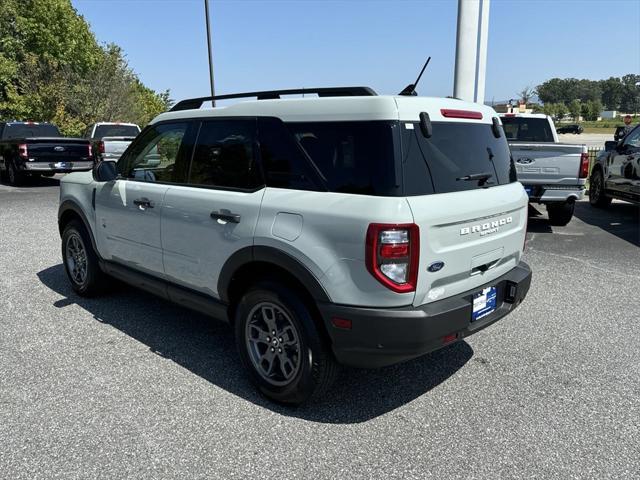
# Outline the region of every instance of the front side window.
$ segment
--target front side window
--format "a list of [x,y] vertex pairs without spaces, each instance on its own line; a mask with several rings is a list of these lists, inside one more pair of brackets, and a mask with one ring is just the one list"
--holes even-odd
[[256,164],[254,151],[256,123],[254,119],[249,120],[241,119],[222,119],[218,120],[205,121],[201,125],[196,143],[189,176],[189,184],[203,186],[233,189],[250,190],[257,188],[262,185],[261,174]]
[[372,121],[370,122],[336,122],[288,123],[287,126],[296,140],[323,176],[329,191],[343,193],[388,196],[398,195],[401,190],[401,183],[396,172],[394,137],[398,122]]
[[131,147],[118,163],[118,171],[123,177],[148,182],[160,182],[183,183],[185,176],[178,160],[184,156],[183,140],[187,132],[188,122],[156,124],[149,128],[145,132]]
[[640,126],[631,131],[627,136],[624,141],[624,145],[631,149],[635,149],[640,148]]

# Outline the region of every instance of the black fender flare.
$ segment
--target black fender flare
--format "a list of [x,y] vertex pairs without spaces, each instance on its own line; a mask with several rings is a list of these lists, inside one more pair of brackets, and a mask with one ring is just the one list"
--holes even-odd
[[63,230],[61,221],[65,215],[71,212],[79,217],[83,223],[90,237],[93,249],[100,258],[95,239],[94,235],[86,216],[81,207],[75,202],[71,200],[66,200],[60,204],[58,211],[58,219],[59,231],[60,235],[62,235]]
[[218,280],[218,294],[222,302],[229,303],[229,286],[234,275],[241,267],[254,262],[269,263],[281,268],[286,271],[298,280],[306,289],[315,300],[319,302],[331,302],[330,298],[326,291],[312,272],[297,259],[285,252],[276,248],[267,246],[251,246],[238,250],[230,257],[226,261],[221,270]]

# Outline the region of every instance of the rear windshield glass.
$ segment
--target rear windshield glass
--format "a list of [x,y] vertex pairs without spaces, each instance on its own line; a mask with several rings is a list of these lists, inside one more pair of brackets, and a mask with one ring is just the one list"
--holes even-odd
[[140,132],[136,126],[124,125],[100,125],[95,128],[94,138],[98,139],[102,139],[104,137],[122,136],[131,137],[135,137]]
[[509,147],[503,134],[498,139],[493,135],[492,126],[487,124],[480,124],[445,122],[434,122],[432,138],[427,138],[422,135],[418,123],[404,124],[403,131],[404,182],[406,195],[422,195],[432,193],[446,193],[501,185],[516,181],[516,173],[511,157]]
[[371,121],[373,122],[335,122],[289,123],[287,125],[295,139],[306,153],[322,175],[329,191],[346,193],[387,196],[399,195],[401,186],[397,180],[395,165],[394,137],[398,127],[397,122]]
[[535,142],[554,142],[553,135],[549,121],[545,118],[508,117],[501,118],[508,141]]
[[3,133],[3,138],[7,139],[22,138],[45,137],[60,137],[61,135],[56,126],[51,124],[7,124]]

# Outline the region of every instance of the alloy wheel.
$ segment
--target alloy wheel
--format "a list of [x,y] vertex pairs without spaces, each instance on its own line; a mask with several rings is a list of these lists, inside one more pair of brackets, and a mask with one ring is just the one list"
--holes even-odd
[[71,278],[77,285],[82,285],[85,283],[87,276],[87,256],[83,241],[79,235],[75,231],[68,236],[66,244],[66,262],[68,271]]
[[289,314],[280,306],[270,302],[263,302],[258,304],[250,311],[245,329],[245,340],[250,359],[255,369],[262,378],[269,383],[276,386],[284,386],[294,379],[300,368],[301,360],[301,346],[299,333]]

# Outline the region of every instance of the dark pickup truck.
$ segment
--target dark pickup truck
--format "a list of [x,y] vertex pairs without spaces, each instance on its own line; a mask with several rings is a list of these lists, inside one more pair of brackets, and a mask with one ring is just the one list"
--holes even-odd
[[94,161],[89,140],[84,139],[63,137],[56,126],[48,123],[26,122],[0,122],[0,175],[12,185],[18,185],[25,176],[52,176],[56,173],[66,173],[74,171],[85,171],[93,169]]

